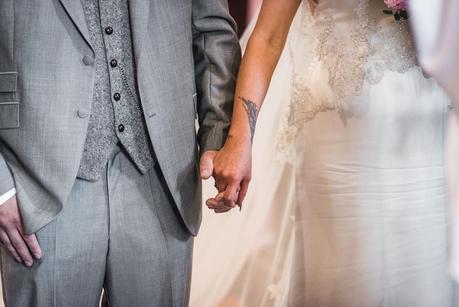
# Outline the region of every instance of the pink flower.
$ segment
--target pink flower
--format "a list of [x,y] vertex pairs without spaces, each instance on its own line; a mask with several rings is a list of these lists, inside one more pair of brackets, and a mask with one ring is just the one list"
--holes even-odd
[[396,12],[401,11],[406,11],[408,7],[408,0],[384,0],[384,3],[392,10]]

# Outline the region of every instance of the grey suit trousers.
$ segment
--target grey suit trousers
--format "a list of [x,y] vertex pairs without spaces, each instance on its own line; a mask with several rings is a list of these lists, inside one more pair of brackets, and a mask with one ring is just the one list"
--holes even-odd
[[105,176],[97,182],[92,182],[76,179],[71,194],[62,211],[52,222],[36,233],[43,251],[43,258],[34,264],[31,269],[17,263],[3,248],[1,252],[2,277],[5,303],[9,307],[25,307],[30,306],[49,307],[53,306],[66,307],[87,307],[98,306],[102,288],[104,288],[111,307],[173,306],[187,306],[189,296],[193,239],[184,226],[170,199],[162,176],[156,167],[143,176],[122,151],[117,150],[108,162]]

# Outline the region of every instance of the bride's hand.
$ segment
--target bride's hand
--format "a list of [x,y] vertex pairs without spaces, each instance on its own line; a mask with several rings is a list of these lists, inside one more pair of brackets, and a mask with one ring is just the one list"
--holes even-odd
[[[236,137],[230,134],[223,148],[215,154],[213,161],[213,176],[215,179],[216,187],[219,193],[215,198],[208,199],[206,203],[208,207],[217,213],[221,213],[229,211],[237,205],[241,208],[248,189],[251,178],[252,166],[252,146],[250,137]],[[203,164],[200,169],[204,169]]]

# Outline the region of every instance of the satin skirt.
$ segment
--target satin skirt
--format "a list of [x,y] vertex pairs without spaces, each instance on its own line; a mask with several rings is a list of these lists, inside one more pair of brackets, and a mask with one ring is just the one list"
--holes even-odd
[[289,306],[334,307],[363,307],[388,306],[446,307],[454,305],[454,288],[448,272],[448,234],[446,156],[446,137],[449,101],[441,89],[430,79],[425,79],[420,69],[414,68],[405,74],[386,72],[384,79],[376,85],[366,84],[361,96],[355,98],[355,105],[362,106],[359,116],[345,120],[335,112],[320,113],[304,127],[296,143],[294,207],[295,205],[295,243],[289,297]]

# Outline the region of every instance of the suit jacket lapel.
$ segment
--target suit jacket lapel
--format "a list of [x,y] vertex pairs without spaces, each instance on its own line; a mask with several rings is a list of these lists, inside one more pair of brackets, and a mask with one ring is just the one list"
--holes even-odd
[[89,31],[87,25],[86,18],[83,9],[83,7],[80,0],[59,0],[65,9],[68,15],[69,15],[81,34],[88,44],[90,47],[91,45]]
[[136,60],[136,63],[138,63],[147,32],[148,32],[149,17],[151,1],[149,0],[129,0],[129,5],[131,26],[132,40],[134,52],[134,56]]

